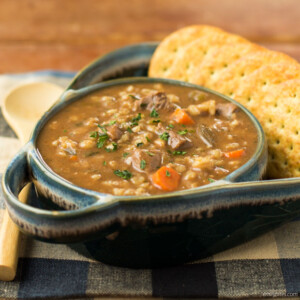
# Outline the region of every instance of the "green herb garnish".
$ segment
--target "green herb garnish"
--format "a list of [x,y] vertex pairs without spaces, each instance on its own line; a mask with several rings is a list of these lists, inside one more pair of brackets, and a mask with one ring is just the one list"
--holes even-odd
[[159,116],[158,112],[154,109],[153,109],[150,114],[151,117],[155,118]]
[[116,124],[117,121],[115,120],[111,121],[107,124],[109,125],[113,125]]
[[118,148],[118,144],[114,142],[112,142],[112,144],[113,148],[106,147],[105,150],[108,152],[113,152],[117,150]]
[[98,132],[97,147],[98,148],[102,148],[107,140],[109,139],[109,136],[105,133],[103,134],[99,134]]
[[129,127],[126,129],[129,133],[133,133],[132,129]]
[[173,151],[172,154],[175,155],[184,155],[188,152],[184,151]]
[[103,166],[106,166],[107,162],[106,164],[106,161],[103,161]]
[[154,154],[148,151],[146,153],[150,156],[152,156],[150,157],[154,156]]
[[97,125],[105,134],[107,131],[104,125],[97,124],[99,125]]
[[65,129],[64,128],[63,132],[66,133],[69,131]]
[[186,128],[185,130],[181,130],[177,132],[179,135],[184,135],[188,133],[188,131]]
[[115,169],[114,174],[126,180],[129,180],[132,176],[132,174],[127,170],[122,171],[120,170],[116,170]]
[[169,133],[168,132],[164,132],[164,133],[160,135],[160,138],[163,140],[168,141],[169,135]]
[[169,130],[172,128],[174,128],[174,125],[172,124],[168,124],[168,126],[166,126],[166,129]]
[[169,177],[170,177],[171,174],[170,173],[167,169],[166,172],[166,176]]
[[131,153],[125,152],[124,152],[123,155],[124,159],[125,158]]
[[158,120],[152,120],[152,123],[159,123],[160,122],[159,118]]
[[134,95],[130,94],[129,95],[130,97],[135,100],[139,100],[140,98]]
[[139,121],[140,119],[141,121],[141,113],[137,113],[139,114],[131,120],[131,126],[137,126]]
[[146,139],[150,144],[151,142],[151,141],[146,135]]
[[146,165],[146,161],[145,160],[141,160],[140,165],[140,167],[143,171],[145,169]]
[[140,142],[141,143],[137,143],[136,146],[139,147],[144,145],[144,143]]
[[208,181],[212,183],[216,181],[217,180],[211,179],[213,178],[208,178]]
[[98,132],[96,131],[92,131],[94,132],[90,132],[90,137],[94,138],[98,137]]

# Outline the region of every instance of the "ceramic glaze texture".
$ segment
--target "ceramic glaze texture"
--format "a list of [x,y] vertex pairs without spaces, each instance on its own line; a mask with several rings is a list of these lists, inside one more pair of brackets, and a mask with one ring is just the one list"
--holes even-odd
[[[77,91],[67,91],[60,103],[44,116],[35,129],[31,141],[15,158],[10,165],[3,179],[3,185],[7,206],[13,219],[23,231],[37,238],[52,242],[89,241],[84,244],[93,256],[101,261],[116,265],[134,267],[149,267],[176,264],[207,256],[250,239],[294,218],[300,214],[300,178],[293,178],[280,180],[258,181],[264,172],[266,161],[266,150],[261,131],[260,148],[253,160],[233,173],[224,180],[200,188],[150,197],[114,197],[79,188],[67,182],[53,173],[42,161],[35,148],[35,142],[40,129],[49,117],[65,105],[64,100],[74,100],[102,86],[97,85]],[[76,77],[70,87],[76,89],[109,77],[121,77],[129,72],[133,75],[145,73],[147,64],[155,48],[156,44],[144,44],[127,47],[109,54],[90,65]],[[16,196],[25,183],[31,179],[43,195],[53,200],[39,198],[37,202],[33,203],[35,207],[18,202]],[[54,202],[63,207],[74,210],[62,211]],[[257,125],[258,130],[262,129]]]

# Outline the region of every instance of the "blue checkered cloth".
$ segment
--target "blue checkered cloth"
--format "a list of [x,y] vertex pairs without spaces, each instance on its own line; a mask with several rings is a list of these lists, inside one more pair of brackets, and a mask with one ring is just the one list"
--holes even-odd
[[[86,251],[83,245],[78,244],[72,246],[44,243],[22,235],[21,250],[16,279],[11,282],[0,282],[0,297],[9,299],[60,298],[134,297],[151,297],[212,298],[225,297],[229,298],[272,297],[283,297],[300,296],[300,218],[256,239],[203,260],[175,267],[156,269],[132,269],[113,267],[94,260]],[[8,90],[23,82],[42,81],[53,82],[66,88],[74,73],[44,71],[40,72],[17,75],[0,75],[0,102]],[[9,128],[0,111],[0,174],[3,174],[6,165],[19,148],[20,144],[13,132]],[[1,190],[0,191],[0,227],[5,207]]]

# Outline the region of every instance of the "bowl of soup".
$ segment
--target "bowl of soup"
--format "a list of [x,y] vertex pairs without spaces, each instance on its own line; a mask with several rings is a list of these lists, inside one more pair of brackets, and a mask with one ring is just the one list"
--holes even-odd
[[[86,78],[90,80],[100,62],[95,62],[77,77],[56,103],[38,122],[30,140],[15,157],[8,167],[2,182],[7,207],[12,218],[23,232],[41,240],[60,243],[83,242],[94,258],[106,263],[129,267],[154,267],[181,263],[205,257],[250,239],[282,223],[292,219],[297,215],[299,186],[296,179],[262,181],[267,159],[266,142],[262,128],[253,115],[241,105],[226,96],[199,86],[172,80],[141,77],[133,77],[94,83],[86,87],[79,86]],[[17,195],[27,182],[33,182],[40,201],[34,205],[18,202]],[[129,48],[115,54],[122,60],[125,53],[133,53]],[[153,45],[143,45],[142,49],[153,50]],[[111,55],[100,60],[111,59]]]

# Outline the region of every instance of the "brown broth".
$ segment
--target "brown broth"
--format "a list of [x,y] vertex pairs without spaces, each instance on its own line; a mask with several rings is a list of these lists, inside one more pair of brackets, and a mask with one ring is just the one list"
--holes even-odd
[[[215,96],[201,92],[191,88],[162,84],[135,84],[133,85],[121,85],[107,88],[89,95],[67,106],[50,119],[40,133],[37,143],[37,147],[47,165],[56,173],[67,180],[81,187],[115,195],[134,195],[157,194],[169,191],[156,184],[153,175],[161,167],[165,166],[175,171],[179,176],[178,186],[170,190],[180,190],[193,188],[223,178],[247,162],[256,150],[258,141],[256,129],[245,113],[238,108],[227,117],[219,108],[228,102]],[[151,98],[157,92],[165,92],[164,98],[169,107],[155,110],[149,109],[151,104],[144,103],[140,100],[147,96]],[[193,119],[194,124],[184,125],[177,123],[172,116],[178,105]],[[180,147],[175,149],[179,143]]]

